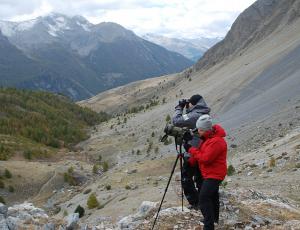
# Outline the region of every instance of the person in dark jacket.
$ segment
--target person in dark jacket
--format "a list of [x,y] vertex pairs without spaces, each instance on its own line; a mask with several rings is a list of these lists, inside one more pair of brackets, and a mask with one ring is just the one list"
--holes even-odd
[[227,164],[226,160],[227,156],[227,144],[224,138],[226,135],[225,130],[219,125],[212,125],[212,118],[208,115],[202,115],[197,121],[196,126],[198,130],[200,137],[204,140],[198,148],[192,146],[188,144],[184,145],[186,151],[190,153],[193,157],[197,161],[201,171],[203,178],[202,186],[200,191],[199,200],[200,209],[203,215],[204,219],[204,230],[214,230],[214,223],[218,223],[219,217],[219,185],[224,179],[227,173]]
[[[174,126],[181,127],[185,127],[191,129],[196,129],[196,123],[199,117],[204,114],[209,114],[210,109],[207,105],[202,96],[197,94],[198,95],[194,95],[188,100],[189,104],[183,103],[179,103],[175,108],[175,112],[172,121]],[[182,185],[184,192],[185,196],[190,204],[189,208],[197,209],[198,207],[199,194],[198,193],[200,190],[202,182],[202,177],[198,167],[196,159],[189,159],[189,154],[185,154],[182,172]],[[194,135],[189,142],[190,145],[197,147],[201,140],[198,135]],[[184,110],[185,106],[187,108],[184,115]],[[196,187],[194,186],[196,182]]]

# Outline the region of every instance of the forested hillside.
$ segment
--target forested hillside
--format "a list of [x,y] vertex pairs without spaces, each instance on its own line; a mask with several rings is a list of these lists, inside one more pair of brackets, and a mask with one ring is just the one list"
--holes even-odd
[[23,152],[24,156],[29,159],[35,156],[47,156],[53,148],[70,147],[74,144],[87,138],[86,128],[88,127],[107,120],[109,116],[105,113],[97,113],[85,108],[80,107],[63,96],[40,91],[32,91],[20,90],[9,88],[0,88],[0,102],[1,106],[0,117],[0,160],[6,160],[16,152]]

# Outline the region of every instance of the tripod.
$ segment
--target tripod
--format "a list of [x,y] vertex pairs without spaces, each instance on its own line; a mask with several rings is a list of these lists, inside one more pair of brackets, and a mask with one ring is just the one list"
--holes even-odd
[[181,180],[181,196],[182,210],[183,212],[183,196],[182,179],[182,156],[183,158],[182,149],[182,141],[181,144],[179,146],[179,152],[178,152],[176,139],[175,137],[175,142],[177,154],[177,157],[173,166],[168,182],[166,187],[158,210],[153,224],[151,230],[153,230],[157,221],[159,213],[161,209],[162,205],[163,202],[169,186],[171,180],[175,170],[178,160],[178,159],[180,160],[180,164]]

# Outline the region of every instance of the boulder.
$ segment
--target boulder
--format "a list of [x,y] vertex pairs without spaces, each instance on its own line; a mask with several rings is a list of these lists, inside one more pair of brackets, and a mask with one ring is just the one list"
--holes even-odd
[[6,218],[8,210],[7,206],[1,203],[0,204],[0,214],[4,215]]
[[52,223],[48,223],[44,225],[42,229],[43,230],[55,230],[55,225]]
[[79,213],[71,213],[73,214],[69,214],[66,219],[67,223],[66,229],[68,230],[72,230],[76,228],[74,227],[76,227],[79,220]]
[[16,230],[18,229],[18,225],[20,224],[18,224],[20,221],[18,218],[9,216],[6,220],[7,225],[10,230]]
[[2,220],[0,216],[0,229],[3,230],[10,230],[8,227],[8,226],[4,217],[3,216]]
[[123,218],[118,222],[119,228],[123,230],[128,229],[135,229],[135,227],[139,225],[144,218],[153,210],[154,210],[157,204],[156,202],[144,201],[143,201],[139,208],[139,211],[136,213],[132,215],[127,216]]

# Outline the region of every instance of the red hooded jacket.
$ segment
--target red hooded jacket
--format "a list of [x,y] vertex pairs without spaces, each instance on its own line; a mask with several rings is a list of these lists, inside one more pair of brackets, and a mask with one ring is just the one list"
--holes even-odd
[[190,159],[190,163],[193,164],[197,161],[201,172],[204,179],[208,179],[208,178],[220,180],[224,180],[227,173],[227,164],[226,160],[227,154],[227,144],[224,138],[226,135],[225,130],[219,125],[214,125],[212,131],[205,132],[204,136],[204,140],[198,148],[194,147],[191,147],[188,152],[193,156]]

